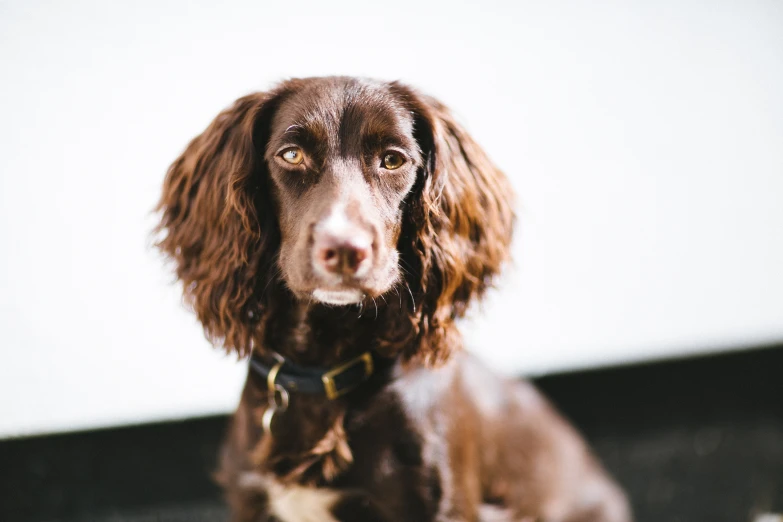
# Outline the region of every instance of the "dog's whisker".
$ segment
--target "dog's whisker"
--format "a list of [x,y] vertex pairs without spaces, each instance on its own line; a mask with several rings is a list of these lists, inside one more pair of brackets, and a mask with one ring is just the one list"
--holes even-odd
[[399,257],[399,262],[403,265],[402,268],[405,268],[407,273],[410,275],[413,275],[414,269],[404,257]]
[[273,281],[277,279],[278,273],[273,273],[268,279],[261,293],[260,298],[264,297],[272,282]]
[[410,266],[407,266],[407,264],[404,260],[404,259],[400,258],[400,263],[398,266],[403,273],[407,275],[412,275],[411,268]]
[[282,269],[277,262],[276,256],[273,265],[275,267],[273,272],[269,275],[266,283],[264,287],[261,292],[260,299],[263,299],[269,287],[272,282],[279,279],[282,274]]
[[413,309],[413,313],[416,313],[416,306],[412,291],[411,291],[410,287],[406,281],[405,285],[408,290],[409,293],[411,298]]

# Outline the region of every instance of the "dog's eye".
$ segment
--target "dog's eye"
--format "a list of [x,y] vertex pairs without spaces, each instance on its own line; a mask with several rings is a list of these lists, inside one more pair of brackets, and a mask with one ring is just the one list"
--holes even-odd
[[301,164],[304,158],[302,150],[298,148],[289,148],[282,152],[281,156],[284,161],[293,165],[297,165]]
[[383,168],[390,170],[394,170],[398,168],[403,165],[404,159],[401,155],[395,152],[389,152],[384,155],[382,163]]

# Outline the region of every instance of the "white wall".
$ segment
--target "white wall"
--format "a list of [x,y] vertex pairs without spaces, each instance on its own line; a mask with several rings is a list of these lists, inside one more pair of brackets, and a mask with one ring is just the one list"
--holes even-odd
[[783,340],[783,3],[746,1],[486,2],[470,6],[446,2],[159,2],[121,6],[115,2],[0,2],[0,398],[0,435],[45,432],[229,411],[236,404],[244,366],[210,349],[158,256],[147,247],[153,208],[166,167],[219,110],[239,96],[290,76],[346,74],[405,80],[445,100],[512,179],[521,197],[516,269],[486,307],[486,316],[468,329],[470,342],[494,365],[510,372],[531,373],[651,359]]

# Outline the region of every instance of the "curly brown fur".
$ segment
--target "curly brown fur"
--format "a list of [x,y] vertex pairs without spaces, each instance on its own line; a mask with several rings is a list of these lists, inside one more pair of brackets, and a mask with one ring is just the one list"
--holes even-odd
[[186,298],[200,320],[209,339],[240,356],[281,354],[297,364],[330,367],[370,349],[396,363],[378,371],[357,390],[337,400],[294,393],[289,410],[274,417],[272,434],[262,432],[261,419],[268,402],[266,382],[251,371],[223,451],[220,475],[235,520],[470,520],[629,521],[625,499],[574,432],[528,384],[496,378],[464,353],[456,323],[490,286],[508,258],[514,220],[512,191],[509,182],[442,104],[399,83],[334,77],[290,80],[269,91],[241,97],[190,144],[167,172],[160,203],[159,248],[172,259]]

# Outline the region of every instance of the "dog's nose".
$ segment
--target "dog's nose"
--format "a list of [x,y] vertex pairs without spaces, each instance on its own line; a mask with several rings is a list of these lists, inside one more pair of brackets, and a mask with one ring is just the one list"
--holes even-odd
[[326,272],[348,276],[353,276],[359,274],[364,266],[369,264],[372,251],[369,238],[359,234],[341,237],[327,233],[321,233],[315,237],[315,263]]

